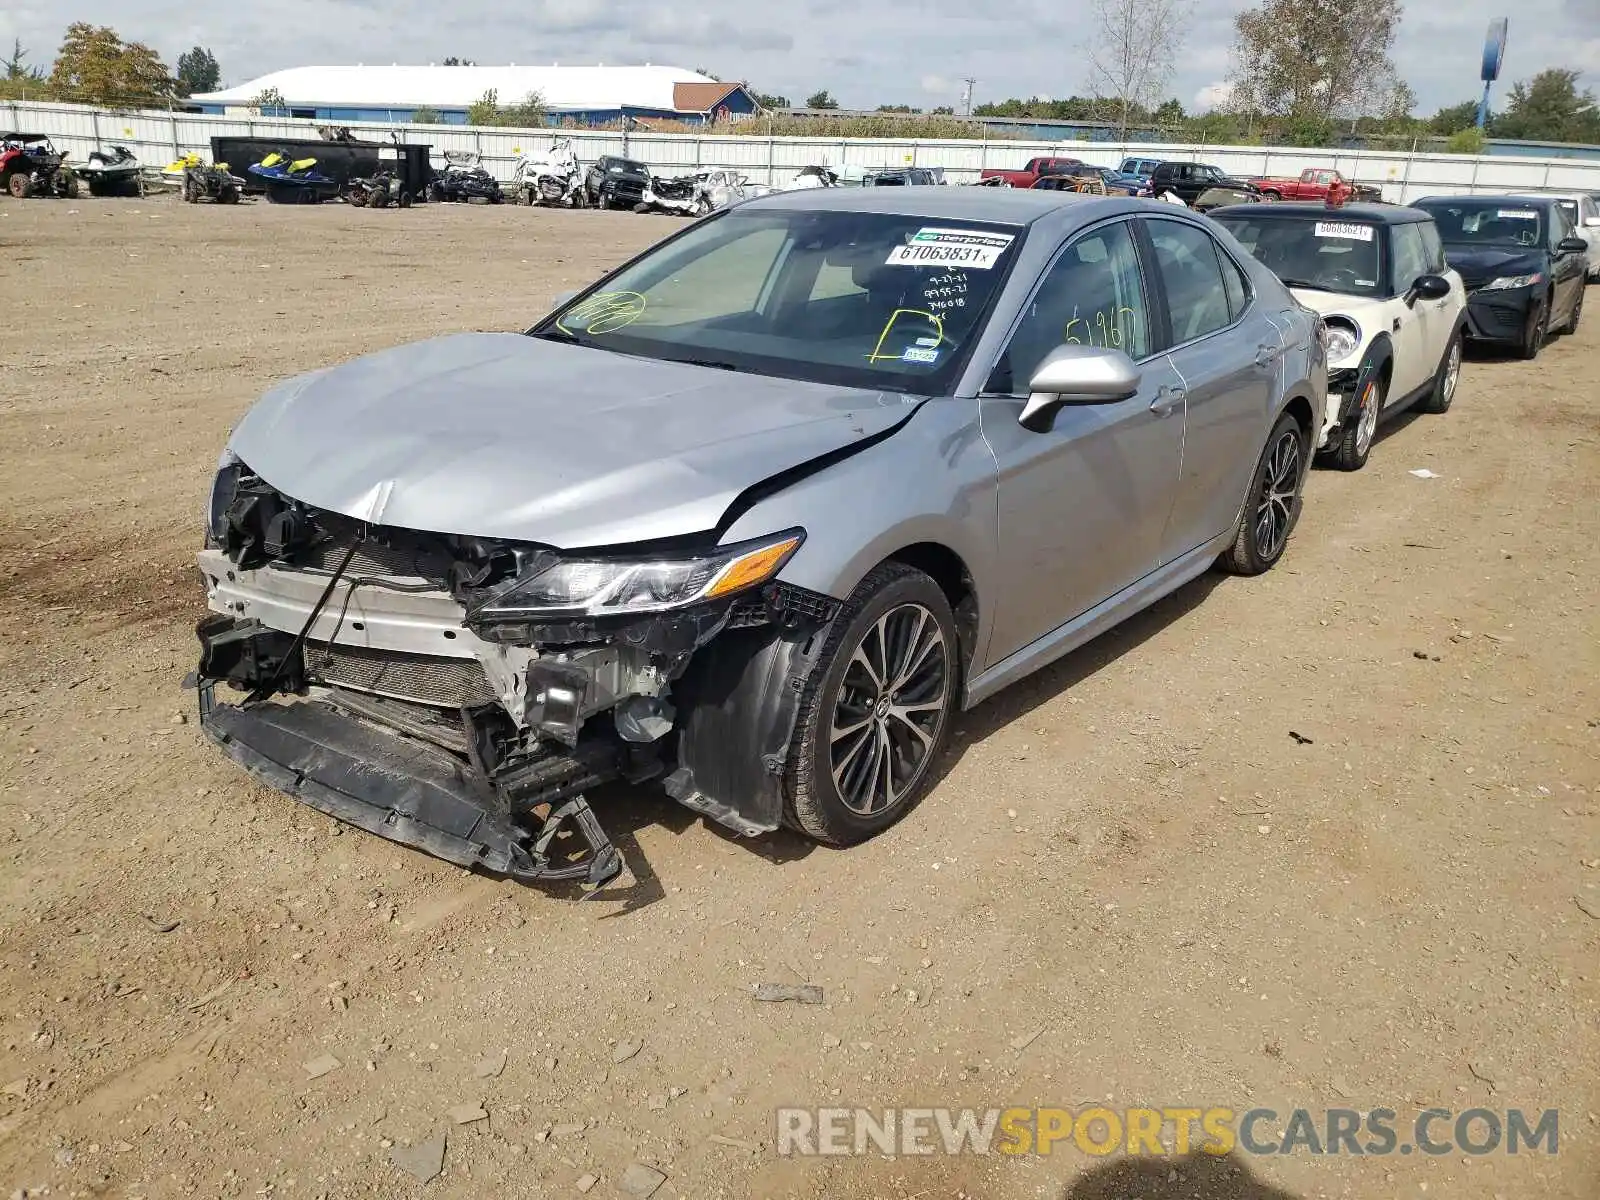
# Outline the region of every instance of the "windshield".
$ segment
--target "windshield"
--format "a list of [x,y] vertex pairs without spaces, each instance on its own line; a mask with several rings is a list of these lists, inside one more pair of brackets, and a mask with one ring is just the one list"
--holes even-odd
[[1513,201],[1458,201],[1419,202],[1417,206],[1433,215],[1444,243],[1465,246],[1491,246],[1530,249],[1543,245],[1543,217],[1538,208]]
[[1344,221],[1309,220],[1304,218],[1234,214],[1223,212],[1212,213],[1212,218],[1229,230],[1241,245],[1288,286],[1360,296],[1382,295],[1381,242],[1375,225]]
[[928,394],[947,392],[989,306],[1009,270],[1021,229],[889,214],[737,209],[701,222],[623,269],[530,332],[535,336],[634,355],[825,383]]

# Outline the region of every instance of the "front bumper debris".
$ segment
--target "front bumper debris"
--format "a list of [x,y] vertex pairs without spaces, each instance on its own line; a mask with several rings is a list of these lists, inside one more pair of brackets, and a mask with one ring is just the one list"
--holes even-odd
[[266,702],[245,707],[216,703],[213,684],[200,686],[201,727],[230,757],[257,778],[312,808],[366,831],[464,867],[525,882],[577,881],[598,890],[620,873],[623,861],[580,794],[526,813],[513,813],[493,791],[481,785],[462,762],[441,749],[385,733],[318,700],[289,704]]

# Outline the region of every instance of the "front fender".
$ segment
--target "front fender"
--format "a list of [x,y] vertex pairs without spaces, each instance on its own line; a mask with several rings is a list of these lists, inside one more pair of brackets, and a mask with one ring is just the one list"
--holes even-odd
[[1379,333],[1372,339],[1357,366],[1353,368],[1344,368],[1340,373],[1351,372],[1351,384],[1342,394],[1337,423],[1342,427],[1354,414],[1365,381],[1380,371],[1393,360],[1393,345],[1387,333]]
[[806,529],[806,540],[779,574],[783,581],[844,601],[873,567],[910,546],[929,542],[946,548],[962,561],[977,593],[978,621],[974,646],[985,645],[990,614],[986,585],[994,576],[997,547],[997,464],[978,427],[978,400],[944,398],[925,402],[911,419],[887,438],[753,503],[724,531],[722,541],[731,542],[797,526]]

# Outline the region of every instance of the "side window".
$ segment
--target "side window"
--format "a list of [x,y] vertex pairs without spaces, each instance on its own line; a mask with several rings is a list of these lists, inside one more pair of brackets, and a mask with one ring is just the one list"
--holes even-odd
[[1429,273],[1430,266],[1424,245],[1421,226],[1415,222],[1392,226],[1394,261],[1394,289],[1397,294],[1404,294],[1420,275]]
[[1151,353],[1148,312],[1135,245],[1127,222],[1120,222],[1082,235],[1063,250],[1041,281],[1007,347],[997,363],[986,390],[1003,394],[1025,394],[1032,375],[1047,354],[1066,343],[1120,348],[1137,361]]
[[1171,318],[1174,344],[1181,344],[1227,326],[1232,320],[1225,282],[1214,241],[1204,230],[1177,221],[1150,220],[1147,226],[1154,246],[1158,274],[1165,289]]
[[1592,197],[1584,197],[1581,202],[1580,209],[1582,220],[1586,222],[1595,219],[1600,213],[1600,209]]
[[1430,220],[1418,224],[1417,228],[1421,231],[1428,271],[1435,273],[1442,273],[1447,267],[1442,241],[1436,224]]
[[1248,281],[1240,268],[1229,255],[1219,250],[1218,255],[1231,318],[1236,321],[1242,316],[1249,303],[1250,297],[1250,290]]

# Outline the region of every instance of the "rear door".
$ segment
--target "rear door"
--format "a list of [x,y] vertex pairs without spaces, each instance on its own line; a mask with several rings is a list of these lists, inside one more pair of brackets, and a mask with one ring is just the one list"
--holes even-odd
[[[981,428],[999,467],[998,546],[1003,586],[998,589],[989,659],[995,662],[1021,649],[1130,586],[1155,569],[1179,477],[1185,434],[1181,383],[1165,355],[1155,349],[1157,323],[1150,281],[1145,277],[1131,220],[1118,219],[1085,231],[1067,242],[1040,280],[994,366],[980,402]],[[1132,398],[1114,403],[1062,407],[1049,431],[1033,432],[1018,425],[1033,372],[1046,355],[1063,344],[1107,346],[1125,351],[1141,367],[1140,391]]]
[[1248,276],[1205,229],[1185,220],[1162,217],[1143,217],[1149,277],[1158,281],[1165,301],[1158,331],[1186,391],[1187,420],[1180,475],[1160,554],[1166,564],[1232,528],[1267,431],[1267,421],[1281,375],[1282,335],[1251,291]]

